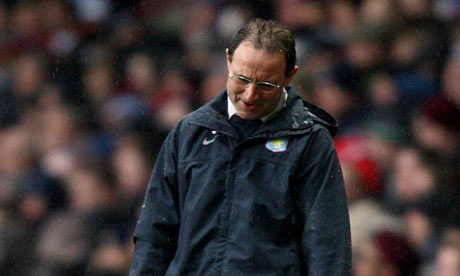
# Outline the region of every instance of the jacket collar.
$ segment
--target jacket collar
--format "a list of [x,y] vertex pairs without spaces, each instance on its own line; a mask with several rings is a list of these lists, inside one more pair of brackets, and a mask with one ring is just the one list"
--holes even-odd
[[[337,122],[332,116],[322,109],[302,100],[296,91],[290,87],[285,87],[288,94],[286,104],[286,108],[283,108],[277,115],[266,122],[253,134],[253,136],[268,137],[280,137],[304,132],[312,126],[314,122],[324,125],[330,132],[333,137],[337,129]],[[227,109],[227,94],[225,89],[209,102],[193,112],[190,119],[190,123],[198,125],[232,136],[236,137],[237,133],[229,123]]]

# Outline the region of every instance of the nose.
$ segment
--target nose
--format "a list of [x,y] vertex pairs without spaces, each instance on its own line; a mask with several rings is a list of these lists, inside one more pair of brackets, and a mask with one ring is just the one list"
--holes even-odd
[[257,89],[257,87],[255,83],[251,83],[245,90],[243,94],[244,96],[244,100],[248,103],[253,103],[258,100],[259,95]]

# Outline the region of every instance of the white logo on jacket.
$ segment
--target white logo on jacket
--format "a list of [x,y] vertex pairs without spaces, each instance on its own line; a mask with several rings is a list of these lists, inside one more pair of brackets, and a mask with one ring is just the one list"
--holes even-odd
[[218,136],[221,136],[214,130],[213,129],[212,134],[215,136],[213,137],[210,139],[209,139],[206,137],[203,141],[203,145],[205,145],[205,146],[210,144],[214,142]]

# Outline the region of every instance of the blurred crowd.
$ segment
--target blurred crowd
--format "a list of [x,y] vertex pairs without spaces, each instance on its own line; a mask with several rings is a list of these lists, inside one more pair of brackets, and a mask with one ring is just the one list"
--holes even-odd
[[335,140],[343,171],[351,216],[354,276],[459,276],[460,270],[460,1],[454,0],[213,0],[159,0],[127,1],[105,0],[0,0],[0,275],[49,276],[67,275],[126,276],[133,250],[132,235],[152,166],[165,135],[181,117],[209,100],[226,86],[225,47],[232,35],[251,17],[275,19],[287,26],[296,37],[299,71],[292,85],[307,100],[327,110],[339,120],[340,128]]

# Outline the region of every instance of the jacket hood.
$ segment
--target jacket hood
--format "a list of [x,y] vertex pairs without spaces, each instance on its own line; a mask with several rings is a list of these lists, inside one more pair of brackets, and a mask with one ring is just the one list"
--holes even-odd
[[[254,135],[267,135],[270,133],[278,133],[278,135],[287,135],[298,131],[302,132],[311,127],[314,123],[318,123],[326,127],[332,136],[336,135],[338,125],[337,120],[331,115],[324,110],[314,105],[303,100],[294,89],[290,87],[286,87],[288,94],[288,98],[286,104],[287,108],[283,108],[278,115],[266,122],[258,129]],[[212,129],[216,129],[229,135],[234,136],[234,132],[233,127],[229,124],[227,116],[227,94],[225,89],[209,102],[190,114],[190,123],[200,125]]]
[[337,132],[338,126],[338,121],[330,114],[326,111],[321,108],[310,103],[306,101],[302,100],[305,107],[307,107],[313,118],[313,120],[325,126],[331,134],[333,138]]

